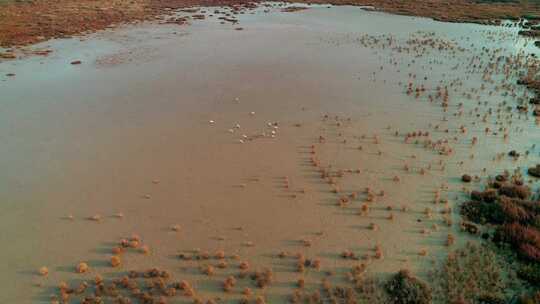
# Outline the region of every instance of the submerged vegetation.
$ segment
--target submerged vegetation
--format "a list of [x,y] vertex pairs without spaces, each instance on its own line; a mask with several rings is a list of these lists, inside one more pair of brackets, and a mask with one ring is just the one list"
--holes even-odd
[[391,298],[391,302],[395,304],[428,304],[432,302],[432,293],[430,287],[425,283],[410,274],[409,270],[401,270],[396,274],[386,283],[385,287]]

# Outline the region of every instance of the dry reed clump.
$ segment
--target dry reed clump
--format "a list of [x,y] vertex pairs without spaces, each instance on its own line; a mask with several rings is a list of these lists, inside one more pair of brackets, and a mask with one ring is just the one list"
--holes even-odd
[[218,259],[224,259],[225,257],[225,252],[222,250],[218,250],[214,255],[215,258]]
[[75,269],[77,273],[86,273],[89,269],[89,268],[88,264],[84,262],[79,262],[81,263],[77,264],[76,269]]
[[449,234],[447,235],[446,244],[448,246],[452,246],[455,242],[455,236],[453,234]]
[[264,297],[262,296],[257,296],[255,299],[255,304],[266,304],[266,301]]
[[116,267],[120,266],[121,262],[121,258],[117,255],[112,255],[110,259],[110,263],[111,267]]
[[96,285],[100,285],[104,280],[102,276],[98,274],[94,277],[94,282]]
[[363,263],[362,263],[358,265],[355,265],[347,275],[348,280],[356,285],[356,287],[360,287],[363,282],[365,278],[365,274],[367,269],[367,265]]
[[222,260],[221,261],[220,260],[216,266],[217,268],[224,269],[228,267],[228,263],[226,261]]
[[225,292],[229,292],[233,289],[237,282],[235,278],[232,276],[228,276],[223,283],[223,288]]
[[297,281],[296,285],[299,286],[297,287],[303,289],[305,286],[305,279],[303,278],[299,278]]
[[365,203],[363,203],[360,208],[359,213],[358,211],[359,215],[360,215],[364,216],[368,214],[370,209],[369,204]]
[[444,223],[449,227],[451,227],[453,225],[453,221],[451,217],[452,216],[445,216],[443,219]]
[[243,296],[243,297],[239,299],[238,303],[241,304],[249,304],[250,300],[249,297],[245,296]]
[[346,250],[341,253],[341,257],[345,259],[356,259],[356,255],[354,254],[355,253],[349,250]]
[[[130,237],[131,238],[122,239],[119,244],[119,247],[121,248],[130,249],[128,248],[136,249],[140,249],[142,244],[142,242],[141,237],[135,234]],[[112,250],[122,251],[123,253],[123,250],[115,249]]]
[[320,270],[320,260],[316,259],[308,259],[303,256],[303,254],[299,254],[297,257],[296,266],[296,270],[301,273],[304,272],[305,268],[307,267],[312,268],[318,270]]
[[303,239],[299,241],[303,244],[303,246],[307,247],[311,247],[312,245],[312,241],[308,239]]
[[306,267],[304,261],[302,260],[298,260],[296,263],[296,271],[300,273],[303,273],[304,272]]
[[142,245],[140,248],[140,252],[145,255],[146,255],[150,254],[150,249],[148,245]]
[[201,266],[201,272],[206,275],[208,276],[212,276],[215,272],[215,268],[213,266],[209,265],[203,265],[205,266]]
[[429,208],[425,208],[424,210],[424,214],[425,214],[427,218],[432,218],[433,213],[432,209],[428,207]]
[[315,259],[311,261],[311,265],[314,269],[319,270],[320,270],[321,265],[321,261],[319,259]]
[[195,258],[195,259],[200,260],[206,260],[210,259],[210,254],[206,251],[196,251]]
[[173,286],[177,289],[183,291],[184,296],[186,296],[191,297],[195,295],[195,291],[194,289],[188,281],[183,280],[179,282],[174,284]]
[[256,286],[260,288],[264,288],[268,286],[273,282],[273,278],[274,276],[272,270],[268,268],[264,269],[265,270],[255,272],[251,277],[251,279],[255,282]]
[[244,261],[240,263],[238,267],[240,268],[238,269],[244,270],[244,271],[249,269],[250,266],[248,262]]
[[38,274],[42,276],[47,276],[49,273],[49,269],[45,266],[43,266],[38,269]]
[[302,303],[304,297],[304,293],[300,290],[297,289],[296,291],[295,289],[289,299],[289,302],[294,304],[301,303]]
[[119,255],[123,253],[124,253],[124,248],[119,246],[116,246],[111,249],[113,250],[111,250],[114,255]]
[[383,254],[382,247],[380,245],[376,245],[374,251],[375,251],[374,258],[377,259],[381,259],[383,258]]
[[184,295],[189,296],[194,296],[194,290],[187,281],[169,283],[171,275],[166,271],[153,268],[141,272],[130,270],[128,274],[117,278],[106,280],[98,274],[93,281],[84,281],[74,288],[70,287],[67,283],[63,282],[59,285],[59,291],[58,295],[54,295],[54,299],[59,299],[62,303],[73,302],[88,304],[109,303],[129,304],[134,303],[167,303],[169,298],[176,296],[179,290],[184,291]]

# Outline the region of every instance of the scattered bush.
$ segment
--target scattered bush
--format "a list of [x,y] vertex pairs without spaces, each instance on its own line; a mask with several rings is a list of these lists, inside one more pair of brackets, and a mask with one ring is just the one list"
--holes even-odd
[[514,200],[505,197],[501,197],[498,202],[498,205],[500,205],[502,210],[501,210],[504,215],[504,222],[514,222],[527,223],[531,221],[533,214],[529,212],[520,204]]
[[498,190],[499,194],[507,196],[507,197],[524,199],[524,200],[529,198],[531,194],[529,187],[521,185],[509,184],[501,186]]
[[489,203],[493,202],[498,198],[498,194],[496,189],[488,189],[484,191],[472,191],[471,194],[471,199],[478,201],[483,201],[487,203]]
[[533,245],[525,243],[521,243],[519,247],[519,254],[525,259],[534,262],[540,262],[540,248],[537,247]]
[[527,261],[540,262],[540,231],[532,227],[524,226],[518,223],[513,223],[511,224],[506,224],[498,227],[495,233],[493,240],[497,243],[506,243],[511,245],[514,250],[518,253],[519,257]]
[[540,249],[540,231],[532,227],[527,227],[522,225],[518,223],[512,223],[510,224],[506,224],[498,227],[495,233],[494,237],[494,241],[499,243],[501,242],[508,243],[514,246],[518,246],[523,243],[527,243],[532,245]]
[[[524,200],[517,198],[512,198],[503,195],[498,197],[492,201],[479,200],[478,199],[466,202],[461,207],[461,215],[465,217],[466,219],[479,224],[491,224],[500,225],[506,223],[510,223],[517,222],[526,225],[535,225],[540,217],[540,203]],[[479,194],[474,194],[477,199]]]
[[461,215],[467,219],[473,222],[481,224],[491,223],[492,224],[500,224],[504,223],[505,216],[501,207],[498,203],[494,202],[476,201],[470,201],[464,203],[461,207]]
[[538,164],[534,167],[530,167],[528,170],[528,174],[535,177],[540,178],[540,164]]
[[477,297],[476,302],[479,304],[505,304],[507,303],[505,299],[501,296],[500,295],[486,294],[482,294]]
[[427,304],[431,303],[432,299],[431,289],[423,282],[412,276],[408,270],[401,270],[396,274],[387,282],[385,287],[391,298],[390,301],[395,304]]
[[535,286],[540,287],[540,264],[538,263],[528,263],[530,264],[525,264],[520,267],[517,273],[518,277],[522,279]]
[[517,299],[516,304],[536,304],[540,303],[540,291],[538,291],[533,294],[529,295],[523,295]]
[[[499,246],[503,245],[507,249],[516,255],[510,255],[510,259],[515,260],[520,265],[517,273],[518,277],[537,287],[540,286],[540,201],[531,195],[531,189],[525,185],[520,173],[508,178],[509,174],[495,176],[495,181],[490,182],[486,191],[472,191],[471,200],[463,204],[460,211],[463,217],[475,223],[496,225],[492,241]],[[477,274],[472,281],[476,291],[476,298],[467,297],[464,293],[468,286],[457,284],[456,278],[449,278],[454,282],[453,289],[446,285],[447,298],[453,298],[455,303],[504,303],[504,299],[500,298],[495,293],[485,293],[485,288],[478,289]],[[475,268],[482,269],[478,264],[468,265],[458,265],[457,277],[459,281],[470,282],[463,275],[464,269],[470,270]],[[540,293],[535,297],[524,298],[516,303],[540,303]],[[528,170],[530,176],[540,172],[540,164]],[[439,276],[448,276],[453,272],[451,263],[447,263],[445,270],[447,273]],[[487,263],[484,267],[491,266]],[[451,294],[452,289],[456,294]],[[489,240],[489,235],[485,238]]]
[[260,288],[264,288],[270,285],[273,281],[273,273],[271,269],[267,268],[262,271],[258,271],[253,274],[251,278],[255,281],[256,285]]

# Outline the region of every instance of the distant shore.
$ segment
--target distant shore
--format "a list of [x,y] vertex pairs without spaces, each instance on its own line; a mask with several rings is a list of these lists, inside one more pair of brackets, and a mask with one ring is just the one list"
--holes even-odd
[[[235,8],[233,14],[239,14],[265,3],[258,1],[232,0],[190,0],[184,1],[172,0],[61,0],[52,2],[44,0],[22,1],[8,1],[0,2],[0,47],[7,48],[29,45],[55,38],[62,38],[97,31],[116,26],[120,24],[150,20],[163,19],[172,10],[196,6],[205,7],[226,6]],[[394,1],[390,0],[319,0],[311,1],[299,0],[294,3],[311,3],[341,5],[368,6],[381,11],[397,14],[426,17],[445,22],[467,22],[487,24],[496,24],[505,19],[511,19],[516,20],[522,18],[535,19],[534,16],[540,16],[540,6],[519,2],[492,2],[488,3],[469,0],[456,0],[451,5],[448,1],[432,0]],[[12,55],[7,54],[0,57],[6,59],[11,59]]]

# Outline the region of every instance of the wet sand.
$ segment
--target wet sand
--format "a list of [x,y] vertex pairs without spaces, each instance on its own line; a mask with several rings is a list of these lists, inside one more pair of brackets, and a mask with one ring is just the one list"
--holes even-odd
[[[0,64],[0,74],[15,73],[16,77],[0,77],[0,137],[2,141],[0,184],[0,240],[2,244],[0,274],[2,303],[47,303],[60,281],[71,282],[100,274],[111,278],[132,269],[156,267],[170,271],[175,278],[190,280],[202,298],[240,299],[240,290],[224,295],[220,283],[238,268],[231,266],[209,278],[197,269],[207,262],[178,260],[177,253],[199,249],[213,254],[220,249],[250,263],[252,269],[273,268],[275,283],[253,293],[265,296],[268,303],[284,303],[299,277],[304,277],[308,286],[315,286],[328,271],[336,272],[335,281],[358,261],[340,258],[347,249],[362,257],[367,254],[368,272],[379,277],[407,267],[424,279],[433,262],[447,255],[446,235],[455,234],[458,246],[471,238],[459,231],[457,207],[449,214],[455,224],[448,228],[442,209],[456,207],[457,198],[463,196],[461,174],[485,176],[490,172],[538,161],[538,150],[524,160],[492,160],[496,153],[528,149],[538,138],[535,122],[529,117],[513,121],[511,138],[506,141],[500,136],[483,136],[485,125],[495,126],[495,119],[483,124],[473,115],[467,115],[482,100],[482,111],[512,97],[478,90],[471,99],[458,94],[482,85],[482,71],[470,71],[469,59],[483,52],[480,47],[501,48],[501,53],[514,55],[526,48],[515,28],[442,23],[426,19],[364,11],[356,7],[316,7],[293,13],[257,11],[240,17],[242,30],[222,25],[215,19],[196,21],[189,27],[148,23],[93,34],[82,40],[57,40],[38,45],[55,50],[48,58],[35,57]],[[465,83],[457,89],[446,115],[440,105],[405,93],[410,72],[416,75],[415,86],[423,84],[433,93],[437,85],[458,78]],[[406,45],[409,38],[434,36],[457,46],[455,50],[427,50],[425,56],[395,52],[381,45],[390,34],[398,45]],[[138,234],[151,251],[147,255],[133,251],[123,255],[121,268],[109,267],[110,251],[120,240]],[[406,133],[421,130],[434,139],[458,137],[449,156],[403,139]],[[321,260],[321,271],[296,272],[294,259],[276,258],[281,251]],[[87,262],[91,272],[81,275],[73,272],[78,262]],[[48,266],[49,276],[41,277],[35,273],[42,266]],[[358,214],[363,203],[371,206],[366,215]],[[454,117],[460,101],[465,115]],[[448,204],[433,204],[437,194]],[[478,145],[470,146],[472,136],[480,137]],[[469,132],[461,136],[460,125],[466,125]],[[351,198],[340,207],[339,200],[346,195]],[[521,96],[526,89],[518,87],[515,94]],[[385,257],[376,257],[376,245]],[[372,43],[365,35],[381,39]],[[174,301],[187,302],[188,298],[180,297]],[[81,65],[68,64],[81,59]]]

